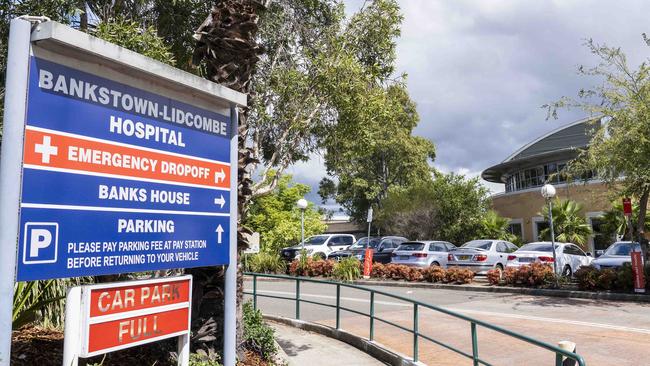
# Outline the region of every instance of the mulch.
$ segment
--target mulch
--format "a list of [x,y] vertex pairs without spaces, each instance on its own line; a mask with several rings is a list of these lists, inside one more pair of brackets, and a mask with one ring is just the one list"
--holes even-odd
[[[63,358],[63,331],[31,326],[27,326],[12,332],[12,343],[11,366],[60,366]],[[122,366],[126,365],[159,366],[173,366],[177,364],[170,360],[170,350],[175,350],[176,344],[176,338],[149,344],[86,359],[80,359],[79,366],[98,364],[105,366]],[[237,366],[271,366],[266,362],[258,354],[252,351],[246,351],[246,362],[240,362]]]

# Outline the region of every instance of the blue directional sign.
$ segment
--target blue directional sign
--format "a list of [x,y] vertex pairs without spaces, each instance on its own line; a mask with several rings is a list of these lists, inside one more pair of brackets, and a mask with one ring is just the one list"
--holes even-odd
[[230,117],[144,90],[32,56],[30,62],[29,83],[23,157],[23,169],[18,250],[17,280],[22,281],[228,264],[230,239],[230,202],[231,192]]

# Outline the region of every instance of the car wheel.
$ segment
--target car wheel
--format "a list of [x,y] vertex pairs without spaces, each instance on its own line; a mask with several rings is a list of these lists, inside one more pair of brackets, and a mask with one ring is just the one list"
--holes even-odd
[[570,266],[568,265],[566,265],[563,270],[562,275],[564,277],[571,277],[572,275],[572,271]]
[[430,266],[433,267],[440,267],[440,263],[436,261],[435,261],[433,262],[432,262]]

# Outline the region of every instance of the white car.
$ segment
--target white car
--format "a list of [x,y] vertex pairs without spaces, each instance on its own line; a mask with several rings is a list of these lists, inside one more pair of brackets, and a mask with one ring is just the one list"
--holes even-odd
[[[567,277],[571,277],[581,266],[589,266],[593,259],[590,254],[586,253],[579,247],[576,244],[555,242],[557,271]],[[554,261],[553,256],[552,242],[533,242],[523,246],[513,253],[508,256],[508,260],[507,267],[518,267],[536,262],[543,263],[553,266]]]
[[456,246],[448,242],[440,241],[411,241],[402,243],[392,254],[391,263],[420,267],[440,266],[446,269],[449,252],[456,249]]
[[[308,237],[304,242],[304,247],[307,252],[307,254],[313,257],[318,257],[326,260],[330,253],[346,249],[356,241],[355,235],[347,234],[324,234]],[[292,247],[283,248],[280,253],[285,260],[291,261],[298,257],[303,246],[302,243]]]
[[504,270],[507,262],[508,255],[517,250],[517,246],[507,241],[491,239],[481,239],[467,242],[457,249],[448,254],[448,267],[455,266],[472,270],[478,275],[484,275],[491,269]]

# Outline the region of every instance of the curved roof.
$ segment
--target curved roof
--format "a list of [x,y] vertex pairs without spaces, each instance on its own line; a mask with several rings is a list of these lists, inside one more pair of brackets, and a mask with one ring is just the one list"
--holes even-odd
[[575,157],[577,153],[577,149],[586,147],[589,143],[594,130],[598,128],[598,124],[589,123],[595,119],[592,117],[579,120],[560,127],[543,135],[520,148],[502,162],[483,171],[482,178],[488,181],[498,183],[504,183],[502,176],[506,173],[537,165],[547,161],[569,160]]

